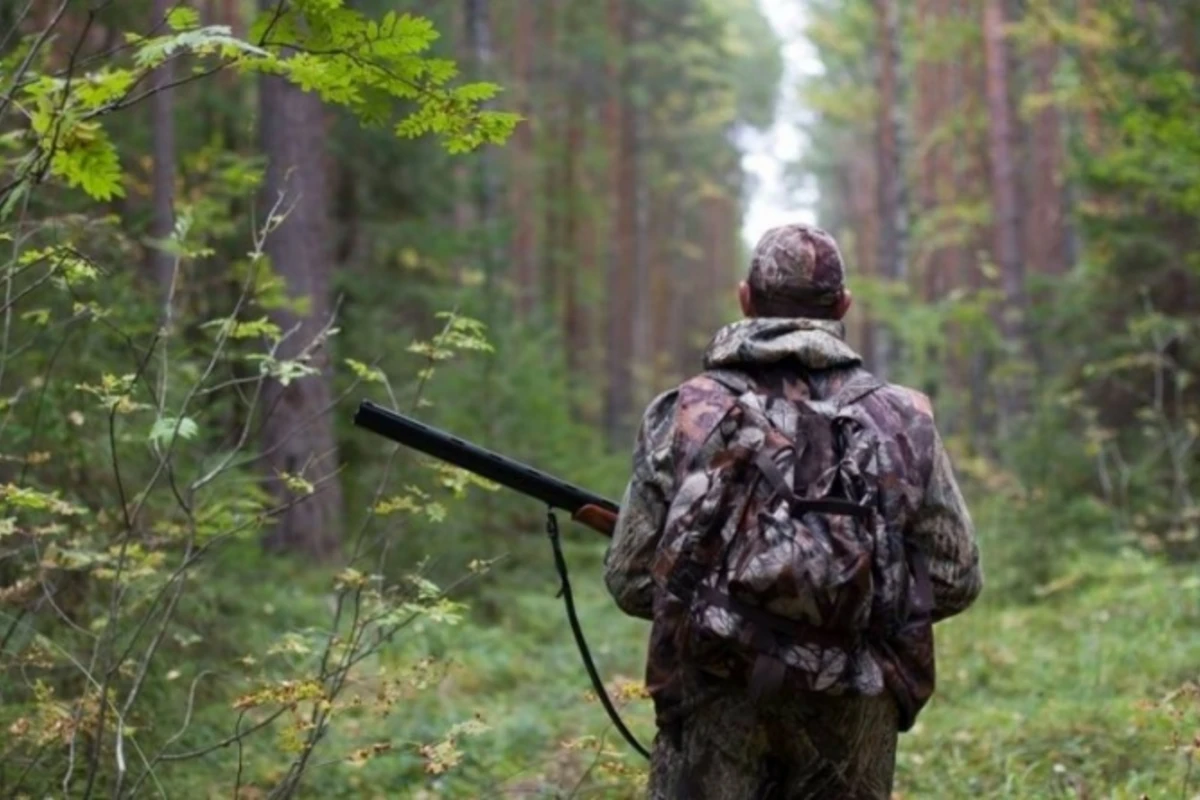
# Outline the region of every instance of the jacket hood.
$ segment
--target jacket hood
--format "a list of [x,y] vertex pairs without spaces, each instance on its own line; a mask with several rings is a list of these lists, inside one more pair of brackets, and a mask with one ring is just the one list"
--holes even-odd
[[739,368],[768,365],[790,359],[809,369],[847,368],[861,365],[863,359],[844,342],[845,326],[842,322],[794,318],[748,318],[725,326],[715,335],[704,356],[704,364],[706,369]]

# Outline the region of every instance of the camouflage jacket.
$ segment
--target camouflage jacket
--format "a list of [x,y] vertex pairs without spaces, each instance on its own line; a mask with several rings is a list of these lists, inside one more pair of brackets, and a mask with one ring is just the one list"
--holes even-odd
[[[892,444],[883,455],[883,508],[889,523],[901,530],[908,545],[924,556],[932,583],[935,621],[967,609],[981,590],[981,571],[972,522],[954,478],[950,462],[937,433],[928,399],[914,391],[891,384],[863,401],[864,412]],[[621,514],[606,560],[605,582],[621,609],[632,615],[653,620],[656,595],[654,567],[665,522],[687,462],[713,427],[714,393],[726,390],[703,374],[656,398],[647,410],[636,443],[632,477],[623,498]],[[704,357],[706,370],[738,370],[761,382],[780,383],[783,395],[821,399],[832,396],[850,376],[861,372],[861,358],[844,342],[840,323],[807,320],[759,318],[734,323],[719,331]],[[860,661],[855,670],[866,677],[862,692],[869,695],[900,686],[909,696],[908,720],[900,723],[903,730],[933,690],[933,650],[931,630],[908,642],[881,642],[852,656]],[[664,632],[652,631],[646,679],[663,721],[667,708],[655,689],[677,665],[672,663]]]

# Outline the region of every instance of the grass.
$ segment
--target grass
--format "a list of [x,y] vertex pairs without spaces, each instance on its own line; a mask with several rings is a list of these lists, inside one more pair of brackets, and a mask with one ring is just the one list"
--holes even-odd
[[1190,798],[1200,791],[1200,781],[1189,781],[1190,757],[1179,750],[1180,741],[1190,744],[1200,728],[1197,699],[1188,684],[1200,677],[1200,579],[1191,570],[1167,568],[1136,555],[1077,562],[1057,591],[1033,606],[1007,607],[995,597],[939,628],[940,691],[914,731],[903,738],[898,767],[898,794],[904,798],[964,797],[1009,798],[1105,797],[1114,798]]
[[[1189,749],[1200,728],[1200,703],[1190,685],[1200,671],[1200,577],[1193,572],[1132,554],[1078,559],[1032,603],[1014,604],[990,590],[972,611],[939,627],[939,691],[913,731],[901,738],[896,789],[898,798],[1188,798],[1200,794],[1200,779],[1191,778]],[[485,577],[469,597],[474,612],[455,625],[420,625],[404,630],[394,646],[359,672],[352,691],[365,699],[362,713],[345,713],[314,767],[302,796],[317,798],[637,797],[642,763],[617,735],[594,698],[566,624],[547,545],[533,536],[516,544],[510,568]],[[327,579],[242,553],[214,565],[210,578],[184,615],[204,652],[179,651],[180,682],[190,681],[204,665],[230,665],[243,653],[262,650],[281,635],[328,619]],[[641,678],[647,624],[621,616],[608,598],[599,579],[602,544],[582,529],[570,527],[568,558],[584,625],[603,676],[624,697],[623,685]],[[161,772],[171,797],[229,797],[237,753],[226,749]],[[228,735],[233,715],[219,680],[201,699],[193,729],[179,747],[199,746]],[[451,727],[477,717],[488,726],[483,733],[455,738],[462,757],[441,775],[430,774],[416,746],[440,742]],[[280,741],[268,735],[243,752],[248,798],[285,764]],[[428,681],[408,682],[385,717],[374,702],[386,680],[409,675],[421,663],[431,664]],[[648,700],[625,699],[625,714],[639,737],[648,744],[654,731]],[[357,765],[344,758],[358,748],[386,740],[391,750]],[[169,708],[162,723],[172,731],[182,709]]]

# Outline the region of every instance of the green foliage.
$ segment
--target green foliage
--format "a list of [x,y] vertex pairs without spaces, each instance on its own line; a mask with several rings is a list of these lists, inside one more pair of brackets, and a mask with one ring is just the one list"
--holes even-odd
[[169,32],[149,38],[129,33],[128,67],[108,63],[80,75],[56,76],[50,71],[38,72],[32,62],[7,74],[0,91],[5,106],[27,119],[28,133],[18,132],[5,141],[11,153],[0,167],[9,177],[0,193],[0,219],[9,215],[33,185],[53,177],[103,202],[126,195],[119,155],[103,120],[146,99],[156,90],[144,88],[153,69],[168,62],[188,58],[196,75],[232,70],[242,74],[277,75],[354,114],[365,125],[381,125],[393,119],[402,105],[405,110],[393,124],[394,134],[408,138],[434,133],[451,153],[464,153],[489,143],[503,143],[520,117],[512,113],[482,109],[483,103],[495,97],[500,87],[487,83],[452,84],[458,73],[453,62],[426,54],[438,36],[428,19],[390,12],[378,22],[337,2],[299,1],[279,4],[257,17],[245,41],[234,36],[228,26],[199,26],[197,12],[177,7],[168,20]]
[[[457,153],[504,140],[516,117],[481,107],[498,89],[490,84],[456,84],[456,66],[428,54],[436,33],[425,19],[391,14],[378,23],[330,1],[279,4],[241,40],[225,25],[202,26],[196,9],[176,6],[156,36],[127,35],[124,47],[76,62],[36,31],[4,58],[0,99],[0,207],[6,220],[0,268],[0,525],[0,666],[5,682],[4,792],[129,797],[147,792],[200,797],[215,787],[294,795],[333,730],[431,686],[427,679],[380,678],[381,696],[363,695],[360,681],[398,637],[462,624],[465,607],[411,562],[395,565],[386,542],[396,531],[444,526],[486,483],[440,466],[412,471],[397,498],[373,502],[347,547],[349,562],[336,571],[313,570],[279,630],[229,630],[225,614],[239,592],[220,581],[232,564],[265,572],[257,542],[290,508],[324,489],[304,462],[272,475],[287,491],[285,502],[262,486],[258,427],[273,410],[264,406],[265,388],[312,380],[322,371],[318,356],[341,333],[335,324],[304,333],[281,326],[277,311],[305,312],[305,298],[294,299],[264,253],[282,215],[252,225],[247,211],[262,180],[261,159],[232,149],[217,136],[181,156],[172,235],[146,244],[170,259],[169,285],[148,286],[131,267],[146,257],[138,205],[148,192],[138,168],[134,112],[151,94],[151,71],[169,62],[191,68],[175,85],[275,74],[297,84],[368,124],[391,122],[391,136],[436,133],[445,149]],[[487,726],[470,718],[394,747],[346,740],[327,758],[356,767],[398,750],[444,780]],[[414,396],[419,400],[432,372],[464,354],[489,352],[488,331],[476,320],[445,313],[440,333],[412,345],[422,358]],[[345,357],[347,388],[373,383],[394,397],[387,374],[372,363]],[[230,746],[252,761],[216,778],[195,765]],[[459,582],[481,579],[490,563],[476,558],[446,569]],[[76,201],[71,188],[93,201],[123,201],[119,216]],[[276,580],[290,585],[288,560],[279,557]],[[385,467],[373,491],[384,498]]]
[[297,49],[292,57],[255,65],[256,69],[281,74],[307,91],[314,91],[328,102],[348,107],[364,124],[379,125],[391,118],[396,99],[416,103],[417,108],[394,126],[398,136],[415,137],[431,132],[440,135],[451,153],[470,151],[483,144],[503,142],[519,119],[515,114],[478,110],[481,104],[497,95],[499,87],[486,83],[470,83],[447,90],[446,85],[458,75],[453,61],[419,56],[429,49],[438,36],[429,20],[390,11],[377,22],[337,2],[312,1],[285,8],[281,13],[266,12],[251,27],[250,38],[268,47]]
[[[1195,597],[1200,585],[1186,570],[1171,570],[1128,551],[1119,557],[1083,558],[1067,564],[1052,579],[1034,585],[1039,601],[1034,607],[1010,607],[999,593],[987,590],[992,600],[963,618],[949,622],[939,632],[939,693],[913,732],[901,738],[896,789],[905,797],[977,796],[1003,798],[1192,796],[1196,787],[1191,765],[1195,757],[1194,729],[1200,719],[1192,668],[1195,658],[1195,613],[1185,598]],[[1009,531],[989,528],[997,547]],[[1059,528],[1039,528],[1040,536],[1057,537]],[[996,550],[985,553],[995,563]]]
[[[265,386],[302,386],[329,371],[337,397],[368,395],[615,498],[628,472],[626,448],[613,454],[597,432],[598,384],[588,372],[598,353],[576,353],[585,367],[571,372],[553,311],[513,324],[496,259],[509,234],[494,164],[476,157],[451,181],[448,156],[503,141],[518,119],[494,108],[498,86],[461,80],[433,21],[367,2],[292,0],[260,14],[243,35],[180,4],[152,36],[117,36],[145,4],[98,11],[120,48],[68,66],[72,36],[42,46],[30,35],[0,55],[0,551],[0,654],[4,790],[17,794],[322,797],[641,796],[645,768],[615,737],[588,688],[563,622],[538,504],[359,432],[337,431],[349,519],[345,561],[316,567],[262,552],[259,541],[291,508],[326,489],[303,459],[269,476],[286,490],[285,503],[263,485],[259,441]],[[974,412],[949,366],[992,359],[984,384],[1015,369],[991,319],[997,294],[986,286],[923,305],[913,285],[855,284],[861,303],[897,336],[906,358],[895,376],[933,393],[982,534],[988,587],[982,607],[940,631],[941,691],[918,729],[901,741],[899,791],[904,797],[1186,794],[1196,718],[1194,578],[1144,553],[1194,557],[1194,328],[1175,281],[1196,274],[1196,82],[1120,3],[1104,3],[1090,26],[1060,18],[1014,30],[1027,45],[1051,33],[1101,64],[1100,87],[1067,59],[1053,98],[1076,113],[1100,111],[1110,141],[1099,151],[1076,147],[1071,176],[1084,187],[1085,259],[1073,275],[1035,290],[1031,324],[1046,378],[1021,426],[993,447],[963,428]],[[688,266],[700,263],[705,201],[741,190],[732,130],[770,124],[780,67],[775,41],[754,4],[703,1],[645,19],[628,94],[640,114],[641,182],[681,221],[662,253]],[[298,340],[278,311],[307,312],[263,250],[280,221],[251,214],[264,171],[249,128],[254,81],[267,75],[293,82],[338,110],[330,145],[341,319]],[[828,190],[845,142],[860,143],[874,111],[872,4],[809,2],[809,33],[827,70],[801,92],[815,115],[808,171]],[[652,711],[640,683],[646,626],[617,614],[598,580],[577,580],[582,611],[603,674],[643,740],[653,733]],[[144,111],[156,66],[174,65],[181,120],[173,234],[160,242],[144,238],[151,194]],[[569,200],[592,236],[605,238],[607,145],[583,107],[585,155],[573,162],[552,139],[536,154],[538,174],[576,169],[570,199],[549,191],[533,205]],[[573,100],[588,95],[610,59],[602,4],[578,5],[560,21]],[[913,238],[933,247],[974,245],[990,221],[984,191],[918,220]],[[978,27],[963,17],[922,32],[919,46],[942,64],[977,48]],[[566,542],[575,573],[598,574],[603,544],[584,531]],[[152,249],[169,255],[173,274],[167,299],[139,267]],[[932,140],[975,138],[982,120],[965,112],[949,115]],[[545,128],[559,126],[558,94],[532,100]],[[675,364],[639,368],[645,384],[666,380]],[[599,297],[596,276],[581,275],[583,306]]]
[[[1011,500],[1000,485],[972,483],[972,495],[990,498],[976,504],[989,574],[1020,576],[1035,603],[1018,603],[994,581],[976,610],[939,628],[940,689],[913,732],[900,737],[896,793],[915,800],[969,795],[1016,798],[1068,797],[1078,787],[1102,797],[1178,796],[1196,788],[1188,768],[1200,707],[1192,678],[1199,645],[1193,635],[1200,584],[1187,568],[1169,568],[1130,551],[1114,556],[1078,555],[1041,578],[1029,574],[1023,548],[1011,545]],[[581,796],[640,798],[646,766],[619,738],[588,688],[564,619],[544,542],[538,540],[509,575],[487,577],[477,585],[473,607],[495,611],[488,617],[466,616],[456,625],[428,625],[361,667],[340,724],[331,731],[323,767],[312,774],[309,792],[334,799],[375,795],[415,799],[433,791],[449,797],[472,797],[491,792],[550,798],[576,791]],[[282,687],[265,676],[288,674],[321,640],[307,625],[321,617],[322,587],[247,549],[233,548],[208,567],[194,601],[181,618],[189,643],[172,642],[162,684],[187,689],[204,671],[244,657],[247,642],[263,642],[245,681],[227,702],[271,704],[313,691],[303,684]],[[634,732],[645,740],[653,734],[653,708],[639,689],[646,624],[611,613],[611,601],[598,581],[575,580],[579,606],[601,672]],[[205,760],[178,765],[167,772],[169,795],[194,796],[230,780],[238,754],[221,749]],[[213,680],[201,678],[193,729],[179,749],[229,735]],[[266,787],[288,739],[248,738],[242,754],[246,786]],[[566,555],[576,576],[599,570],[603,543],[570,536]],[[167,728],[175,728],[184,710],[163,699],[161,710]],[[1049,540],[1066,533],[1058,520],[1046,520],[1034,533]],[[1032,514],[1020,523],[1039,525]]]
[[[1064,222],[1064,237],[1078,247],[1075,269],[1043,276],[1026,264],[1027,309],[1006,308],[992,246],[994,230],[985,158],[987,107],[981,90],[958,82],[983,73],[978,15],[911,9],[900,39],[910,136],[903,149],[909,183],[908,275],[903,284],[890,285],[860,274],[851,278],[862,309],[896,341],[901,355],[889,376],[932,394],[941,430],[960,447],[973,478],[1010,497],[1013,550],[1024,554],[1022,569],[1001,577],[1001,590],[1029,600],[1031,590],[1019,571],[1042,579],[1082,552],[1106,553],[1130,546],[1175,557],[1195,557],[1197,536],[1192,497],[1200,485],[1193,470],[1196,353],[1191,288],[1199,277],[1196,181],[1200,155],[1193,110],[1199,99],[1195,65],[1161,25],[1162,7],[1124,2],[1096,2],[1083,9],[1039,0],[1025,4],[1008,30],[1017,59],[1012,77],[1022,134],[1016,156],[1029,171],[1046,167],[1032,160],[1035,114],[1052,107],[1065,131],[1066,175],[1073,218]],[[831,4],[811,3],[807,31],[824,69],[800,87],[812,113],[807,126],[812,146],[800,168],[816,179],[822,219],[842,236],[843,248],[864,272],[876,262],[877,231],[847,230],[863,225],[859,175],[877,156],[878,8],[869,2]],[[1000,418],[1000,395],[1022,381],[1032,386],[1026,405],[1016,417]],[[1022,314],[1028,348],[1001,335],[1003,318]],[[1058,61],[1048,89],[1034,89],[1032,80],[1049,50]],[[957,77],[952,108],[936,73],[953,68]],[[1049,541],[1032,534],[1050,523],[1064,533]],[[1178,8],[1178,23],[1194,26],[1194,11]],[[952,149],[941,163],[928,161],[933,148]]]
[[[6,757],[32,766],[44,750],[63,756],[25,774],[25,789],[39,792],[64,783],[80,793],[89,785],[120,797],[149,784],[183,794],[211,779],[197,778],[191,761],[233,735],[243,748],[256,730],[272,731],[254,751],[264,767],[224,777],[231,783],[294,792],[318,743],[329,737],[332,726],[379,708],[381,701],[362,702],[359,673],[376,665],[379,651],[400,633],[461,624],[464,607],[415,569],[385,579],[388,562],[374,541],[375,558],[337,572],[326,589],[307,588],[315,602],[297,607],[282,636],[257,634],[245,639],[225,630],[203,600],[227,604],[231,588],[220,583],[224,548],[246,549],[279,513],[250,470],[256,458],[246,443],[264,380],[311,372],[310,354],[282,360],[271,355],[285,334],[261,315],[250,280],[231,314],[193,325],[206,334],[193,343],[162,331],[131,373],[98,372],[86,353],[62,367],[80,378],[72,385],[64,375],[39,385],[72,408],[65,429],[39,427],[36,395],[10,400],[5,423],[13,433],[6,456],[24,466],[18,480],[0,485],[0,534],[7,552],[0,595],[4,647],[0,669],[15,677],[0,722],[11,733]],[[405,528],[442,525],[482,482],[438,465],[413,478],[398,500],[382,501],[372,517],[399,510],[419,513],[387,521]],[[403,747],[432,775],[456,769],[471,737],[485,733],[482,724],[470,723]],[[432,351],[443,365],[462,352],[488,349],[480,324],[448,314]],[[138,305],[114,306],[105,298],[107,328],[94,323],[90,340],[106,349],[104,362],[117,362],[123,331],[137,328]],[[358,767],[392,749],[345,742],[332,758]],[[279,476],[301,500],[317,489],[302,473]],[[383,371],[352,360],[351,376],[389,386]],[[37,598],[66,584],[74,593],[57,597],[52,613],[37,613]],[[36,256],[13,264],[41,264],[45,276],[56,270],[55,251],[39,248]],[[240,363],[252,366],[246,377],[231,381],[213,366],[237,370]],[[219,432],[232,411],[241,430],[232,441]],[[460,574],[478,579],[488,564],[479,562],[459,566]],[[94,286],[64,281],[52,291],[64,295]],[[137,753],[138,760],[113,771],[125,753]],[[184,239],[176,249],[183,255],[195,249]],[[403,678],[397,692],[416,691]],[[260,247],[250,261],[262,262]]]
[[[956,359],[998,351],[1004,346],[988,314],[989,306],[997,300],[995,291],[971,291],[956,289],[934,303],[922,302],[907,284],[866,277],[855,281],[855,294],[863,303],[863,311],[894,334],[904,354],[897,365],[895,380],[934,391],[946,378],[946,364]],[[952,396],[940,407],[955,412]]]

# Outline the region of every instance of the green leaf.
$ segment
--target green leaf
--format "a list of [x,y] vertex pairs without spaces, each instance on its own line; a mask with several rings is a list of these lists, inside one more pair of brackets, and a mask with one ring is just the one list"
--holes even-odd
[[195,421],[188,417],[180,418],[163,416],[158,418],[152,426],[149,436],[150,441],[160,445],[169,444],[177,430],[179,436],[184,439],[192,439],[198,434],[198,427]]
[[172,30],[179,31],[189,30],[199,26],[200,18],[198,11],[194,9],[184,6],[177,6],[168,11],[166,19],[168,25]]
[[122,173],[116,148],[101,127],[94,124],[81,124],[60,134],[51,148],[54,155],[51,161],[51,173],[65,180],[69,187],[78,187],[95,200],[105,201],[124,196],[125,191],[122,185]]
[[357,378],[367,383],[381,383],[385,381],[385,375],[379,368],[370,366],[354,359],[346,358],[345,362]]

